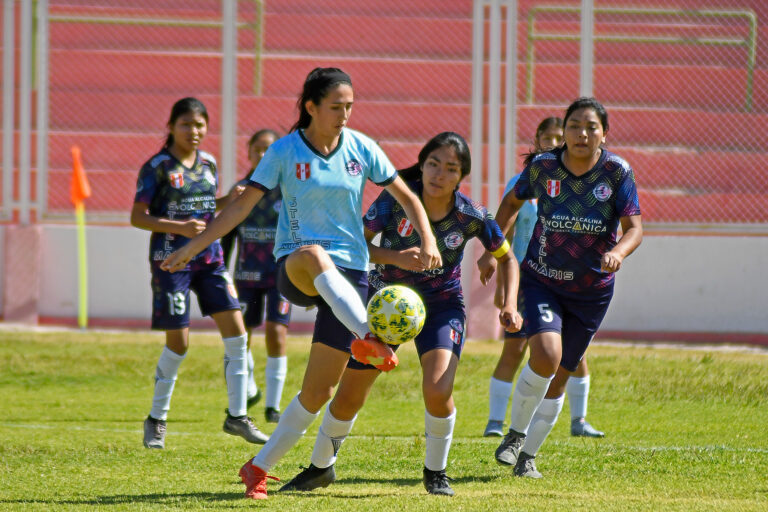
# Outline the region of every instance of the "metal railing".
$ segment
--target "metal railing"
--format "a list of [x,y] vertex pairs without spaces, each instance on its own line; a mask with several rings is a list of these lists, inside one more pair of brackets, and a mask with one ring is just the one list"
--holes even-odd
[[[648,36],[619,34],[611,35],[594,35],[595,42],[623,43],[638,43],[721,46],[742,46],[747,48],[747,74],[744,107],[745,111],[752,111],[757,32],[757,16],[752,10],[707,10],[661,9],[595,7],[594,14],[619,14],[649,16],[690,16],[704,18],[743,18],[749,22],[749,37],[688,37],[671,35],[667,36]],[[534,43],[541,40],[558,41],[579,41],[580,34],[535,33],[535,18],[538,13],[580,13],[580,7],[560,6],[534,6],[528,11],[526,81],[526,101],[530,104],[534,102]]]

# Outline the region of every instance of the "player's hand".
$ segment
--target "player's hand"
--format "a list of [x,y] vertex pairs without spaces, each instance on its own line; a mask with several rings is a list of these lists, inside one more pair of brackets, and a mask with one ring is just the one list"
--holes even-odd
[[477,264],[480,275],[480,280],[483,285],[487,285],[495,272],[497,264],[496,260],[490,252],[485,251],[482,256],[478,259]]
[[402,269],[414,272],[420,272],[426,270],[421,258],[421,249],[417,247],[412,247],[402,251],[398,251],[397,262],[397,266]]
[[204,231],[206,227],[205,221],[198,219],[189,219],[183,222],[181,229],[181,234],[188,238],[192,238],[196,236]]
[[192,258],[194,257],[194,254],[189,254],[188,246],[185,246],[180,249],[172,253],[161,263],[160,268],[163,270],[173,273],[184,269]]
[[621,267],[623,257],[619,254],[613,251],[609,251],[602,256],[601,263],[601,270],[604,272],[614,272],[618,271]]
[[442,258],[438,248],[437,247],[434,237],[430,237],[429,240],[422,239],[420,254],[420,259],[425,271],[441,267],[442,265]]
[[522,328],[523,320],[520,314],[513,307],[504,307],[499,314],[499,318],[501,325],[506,329],[504,330],[511,333],[518,332]]

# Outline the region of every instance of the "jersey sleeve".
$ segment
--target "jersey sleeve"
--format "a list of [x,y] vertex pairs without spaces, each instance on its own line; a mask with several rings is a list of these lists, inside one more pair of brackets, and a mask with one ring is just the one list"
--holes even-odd
[[376,233],[382,232],[392,217],[394,202],[393,196],[384,190],[371,205],[363,218],[364,227],[370,231]]
[[374,183],[380,186],[384,186],[388,185],[394,181],[397,175],[395,168],[381,148],[373,142],[371,148],[369,179]]
[[502,197],[506,196],[510,191],[512,191],[517,182],[519,181],[521,174],[517,174],[510,179],[506,186],[502,195]]
[[504,236],[499,226],[491,214],[486,209],[484,218],[482,222],[482,227],[478,237],[484,248],[496,258],[500,258],[510,251],[510,247],[509,243]]
[[531,174],[530,170],[534,163],[531,163],[525,168],[521,174],[517,176],[517,180],[512,189],[517,199],[526,200],[535,198],[533,186],[531,182]]
[[248,184],[264,190],[271,190],[275,188],[279,185],[281,172],[283,168],[283,160],[280,155],[280,152],[274,147],[279,141],[269,147],[256,168],[252,172],[248,179]]
[[151,204],[159,185],[159,174],[156,167],[151,166],[151,161],[144,164],[139,173],[137,181],[137,188],[134,202],[140,203]]
[[623,175],[618,187],[616,198],[616,212],[619,217],[625,217],[641,214],[634,172],[631,168],[627,168]]

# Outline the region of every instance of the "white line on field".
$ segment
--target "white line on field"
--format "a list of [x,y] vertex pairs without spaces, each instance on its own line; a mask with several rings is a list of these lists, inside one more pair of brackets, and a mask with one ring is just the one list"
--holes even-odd
[[[610,448],[635,451],[648,452],[672,451],[677,452],[733,452],[738,453],[742,452],[768,454],[768,448],[741,448],[718,445],[654,446],[637,446],[614,443],[609,443],[604,440],[600,440],[595,442],[606,448]],[[28,424],[0,422],[0,428],[14,428],[52,430],[97,432],[126,433],[139,435],[144,432],[140,429],[99,428],[93,427],[70,426],[35,424]],[[398,441],[410,441],[422,435],[403,436],[393,435],[352,435],[348,437],[355,439],[384,439]],[[454,437],[452,441],[462,443],[495,445],[498,440],[494,438],[464,437]],[[169,430],[166,435],[177,436],[202,436],[219,435],[219,432],[182,432]],[[574,442],[551,440],[546,444],[557,446],[572,446]]]

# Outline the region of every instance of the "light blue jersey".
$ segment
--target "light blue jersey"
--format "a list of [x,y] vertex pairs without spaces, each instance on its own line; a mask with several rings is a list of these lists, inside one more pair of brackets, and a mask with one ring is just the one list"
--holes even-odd
[[[508,238],[512,243],[513,252],[518,262],[522,262],[526,254],[529,242],[533,232],[537,219],[537,213],[536,198],[530,201],[526,201],[519,211],[512,233],[508,234]],[[518,174],[510,179],[504,191],[503,196],[511,192],[522,174]]]
[[362,223],[362,203],[364,186],[368,178],[381,187],[390,184],[396,177],[396,170],[379,146],[370,138],[354,130],[343,128],[338,145],[331,154],[325,156],[316,151],[306,139],[302,130],[295,131],[272,144],[249,179],[249,184],[265,190],[280,187],[283,199],[278,221],[274,250],[275,260],[288,255],[300,246],[319,245],[326,250],[336,265],[349,269],[368,271],[369,259]]

